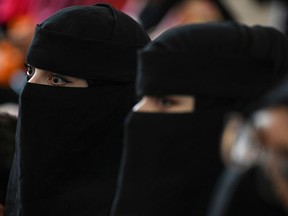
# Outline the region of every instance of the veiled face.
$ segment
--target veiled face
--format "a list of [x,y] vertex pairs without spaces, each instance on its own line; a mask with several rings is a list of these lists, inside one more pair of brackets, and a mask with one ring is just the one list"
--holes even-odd
[[133,111],[136,112],[167,113],[182,113],[193,112],[195,104],[195,100],[193,96],[180,95],[176,95],[154,96],[147,96],[149,95],[145,96],[134,106]]
[[28,66],[27,70],[27,74],[28,82],[33,83],[45,85],[55,86],[68,87],[88,87],[88,84],[86,80],[74,77],[61,75],[53,72],[36,68],[34,68],[30,66]]

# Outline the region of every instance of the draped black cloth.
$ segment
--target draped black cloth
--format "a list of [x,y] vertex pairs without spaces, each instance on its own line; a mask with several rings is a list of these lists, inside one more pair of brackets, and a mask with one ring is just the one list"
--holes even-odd
[[272,28],[259,26],[250,27],[232,22],[193,24],[171,29],[161,35],[139,53],[139,63],[137,85],[137,92],[139,96],[148,95],[156,96],[175,95],[190,95],[195,97],[196,111],[185,113],[159,113],[131,112],[126,121],[125,142],[118,188],[111,215],[115,216],[154,215],[206,215],[207,210],[215,184],[223,168],[220,156],[220,139],[225,117],[230,111],[243,110],[277,83],[286,75],[288,67],[288,40],[283,34]]
[[108,215],[114,195],[122,147],[123,123],[125,116],[135,101],[134,95],[134,82],[136,67],[136,51],[150,41],[149,37],[139,24],[130,17],[108,5],[99,4],[92,6],[75,6],[66,8],[53,15],[36,27],[35,34],[27,55],[27,63],[34,67],[66,75],[93,81],[93,85],[86,88],[77,88],[49,86],[31,83],[27,83],[21,92],[16,151],[7,198],[7,216],[25,215],[30,216],[83,215]]

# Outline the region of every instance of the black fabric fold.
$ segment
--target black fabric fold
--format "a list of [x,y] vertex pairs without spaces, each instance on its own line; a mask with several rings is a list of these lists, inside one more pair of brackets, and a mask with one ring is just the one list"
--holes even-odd
[[287,76],[288,66],[288,41],[286,36],[273,28],[260,26],[249,27],[235,22],[220,22],[214,23],[194,24],[176,27],[165,32],[139,52],[139,63],[136,89],[139,96],[149,96],[156,100],[160,97],[159,101],[171,95],[189,95],[195,99],[195,106],[192,113],[159,113],[133,112],[128,116],[126,126],[124,151],[116,196],[111,213],[112,216],[159,215],[171,216],[180,215],[193,215],[202,216],[207,215],[209,203],[216,183],[222,172],[223,166],[220,156],[220,140],[225,119],[230,112],[239,111],[246,111],[258,99]]
[[[120,174],[119,189],[114,201],[118,206],[112,211],[112,215],[165,215],[169,216],[180,215],[203,215],[207,206],[209,198],[207,195],[211,193],[218,174],[222,168],[222,164],[218,154],[219,150],[217,145],[215,145],[215,140],[219,140],[223,124],[222,117],[223,111],[220,109],[196,114],[192,113],[176,114],[136,113],[132,112],[128,115],[126,124],[125,143],[123,155],[122,168]],[[200,122],[210,122],[206,125]],[[191,134],[197,134],[197,136],[191,136]]]
[[56,87],[27,83],[21,95],[20,107],[21,111],[20,115],[21,127],[19,131],[19,139],[20,173],[19,177],[20,189],[20,197],[22,205],[22,215],[89,215],[93,212],[97,212],[97,215],[107,215],[115,190],[122,144],[122,121],[130,105],[125,102],[129,100],[129,86],[78,88]]
[[35,33],[27,54],[27,62],[33,66],[38,68],[52,71],[60,74],[77,77],[85,79],[99,79],[111,81],[129,82],[135,78],[137,50],[145,46],[150,39],[142,27],[137,22],[127,15],[106,4],[97,4],[94,6],[74,6],[63,9],[36,26]]
[[33,40],[27,54],[27,64],[38,69],[43,69],[42,73],[56,73],[86,80],[88,84],[88,88],[43,85],[29,82],[24,87],[20,97],[20,105],[18,125],[16,137],[16,151],[10,177],[5,210],[7,216],[53,216],[74,215],[88,216],[92,215],[103,216],[108,215],[115,192],[123,141],[123,126],[124,118],[135,102],[136,51],[149,42],[150,38],[140,25],[134,19],[106,4],[84,6],[74,6],[63,9],[49,17],[37,26]]
[[168,30],[144,49],[138,53],[139,58],[138,75],[138,85],[137,92],[139,95],[156,93],[187,93],[195,95],[202,95],[220,97],[226,97],[242,99],[246,97],[254,100],[268,91],[283,79],[284,75],[288,70],[288,65],[287,60],[288,56],[287,47],[288,46],[287,37],[275,29],[270,27],[256,26],[250,27],[234,22],[221,22],[217,23],[211,22],[211,23],[187,25]]

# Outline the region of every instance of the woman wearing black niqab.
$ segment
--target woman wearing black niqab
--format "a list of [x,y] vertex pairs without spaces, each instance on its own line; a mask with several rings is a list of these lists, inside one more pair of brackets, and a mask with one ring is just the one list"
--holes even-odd
[[[174,216],[179,215],[206,215],[211,196],[220,173],[223,167],[220,157],[219,143],[225,115],[232,110],[242,110],[273,86],[287,73],[288,65],[288,42],[285,36],[273,28],[257,26],[249,27],[232,22],[209,23],[177,27],[164,33],[147,46],[139,53],[139,61],[137,90],[138,96],[144,96],[127,118],[124,151],[119,180],[119,185],[111,212],[113,216],[156,215]],[[182,102],[188,98],[188,106],[180,107]]]
[[[108,5],[102,4],[91,6],[74,6],[66,8],[54,14],[36,27],[35,34],[27,55],[29,81],[21,92],[16,154],[10,179],[6,208],[7,216],[26,215],[31,216],[82,215],[107,215],[111,205],[115,190],[122,145],[123,120],[134,101],[134,93],[133,89],[136,67],[136,51],[150,41],[149,37],[139,24],[130,17]],[[71,85],[80,81],[81,85]]]

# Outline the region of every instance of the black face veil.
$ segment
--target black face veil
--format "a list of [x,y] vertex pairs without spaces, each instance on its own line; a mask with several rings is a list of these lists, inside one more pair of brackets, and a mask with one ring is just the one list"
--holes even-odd
[[268,90],[284,76],[288,69],[287,40],[285,36],[271,28],[258,26],[249,27],[230,22],[212,23],[184,26],[169,30],[160,36],[143,50],[139,55],[140,62],[137,89],[139,95],[193,95],[196,99],[196,110],[191,113],[130,113],[127,120],[123,159],[119,181],[119,186],[112,210],[112,215],[205,215],[210,198],[216,181],[223,167],[220,158],[219,143],[225,115],[230,111],[243,109],[253,101]]
[[138,23],[123,13],[107,5],[100,4],[93,6],[75,6],[64,9],[53,15],[36,27],[35,35],[27,55],[27,62],[34,67],[47,70],[61,74],[94,81],[95,85],[84,88],[57,87],[27,83],[21,94],[19,118],[17,137],[17,148],[8,192],[7,215],[43,215],[107,215],[114,195],[122,146],[122,131],[124,118],[134,101],[133,96],[133,89],[136,67],[136,57],[137,49],[142,47],[149,42],[149,38]]

